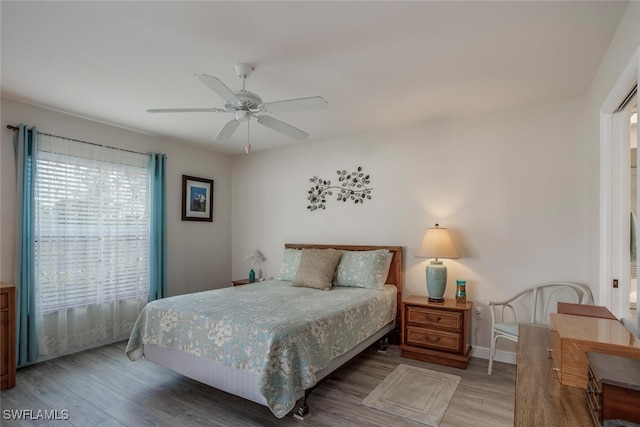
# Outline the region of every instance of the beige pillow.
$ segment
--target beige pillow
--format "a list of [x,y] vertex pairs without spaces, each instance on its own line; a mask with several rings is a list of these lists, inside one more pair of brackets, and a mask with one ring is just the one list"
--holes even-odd
[[304,248],[302,252],[299,266],[292,282],[292,286],[301,287],[306,287],[326,290],[330,289],[335,269],[341,257],[341,251],[334,249],[308,249]]

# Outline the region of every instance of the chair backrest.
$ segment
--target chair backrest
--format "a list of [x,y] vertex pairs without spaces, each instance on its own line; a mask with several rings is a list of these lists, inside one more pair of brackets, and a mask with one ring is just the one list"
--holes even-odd
[[549,325],[549,314],[557,312],[557,302],[564,302],[582,304],[588,304],[592,302],[592,298],[590,289],[584,285],[570,282],[548,282],[533,287],[533,306],[536,309],[532,311],[531,323]]
[[593,300],[589,286],[571,282],[546,282],[524,290],[515,296],[506,304],[509,308],[506,313],[503,308],[495,311],[496,323],[513,321],[521,323],[532,323],[545,325],[549,325],[549,314],[557,312],[557,302],[564,302],[582,304],[591,304]]

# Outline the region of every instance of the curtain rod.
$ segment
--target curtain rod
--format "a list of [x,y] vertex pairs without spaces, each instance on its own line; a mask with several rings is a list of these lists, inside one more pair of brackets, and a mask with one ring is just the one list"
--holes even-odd
[[[113,147],[95,143],[76,139],[61,136],[37,131],[38,134],[44,135],[71,141],[89,144],[91,145],[123,151],[132,153],[139,154],[147,155],[149,153],[144,153],[132,150]],[[20,128],[12,125],[7,125],[6,127],[11,130],[16,131]]]

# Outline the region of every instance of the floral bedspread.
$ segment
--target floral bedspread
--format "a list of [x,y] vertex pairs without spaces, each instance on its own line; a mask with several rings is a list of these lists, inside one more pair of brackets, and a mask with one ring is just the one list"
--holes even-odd
[[396,315],[396,287],[386,284],[382,290],[346,287],[334,287],[328,291],[291,286],[288,281],[269,281],[248,285],[177,296],[148,303],[137,319],[126,349],[127,356],[133,361],[143,357],[143,344],[155,344],[181,350],[216,361],[226,366],[248,371],[258,375],[260,391],[274,415],[281,418],[294,408],[296,391],[313,386],[316,382],[316,372],[326,367],[333,358],[341,355],[394,319]]

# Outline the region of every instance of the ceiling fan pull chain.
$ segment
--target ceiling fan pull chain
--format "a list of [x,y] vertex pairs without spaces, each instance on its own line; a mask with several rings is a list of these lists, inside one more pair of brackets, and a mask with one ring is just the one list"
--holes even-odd
[[249,131],[250,124],[250,120],[248,118],[247,123],[247,145],[245,146],[245,150],[246,154],[249,154],[251,150],[250,138]]

